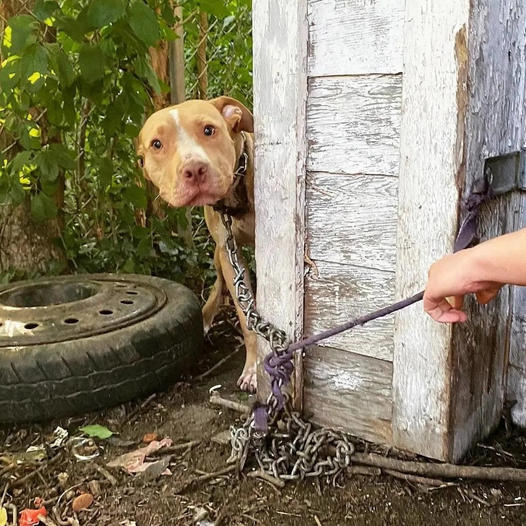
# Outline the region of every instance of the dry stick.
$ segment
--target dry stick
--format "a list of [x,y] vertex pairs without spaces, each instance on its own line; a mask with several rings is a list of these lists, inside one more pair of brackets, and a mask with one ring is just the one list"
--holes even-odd
[[135,418],[152,400],[156,398],[157,395],[158,394],[154,393],[148,397],[144,402],[142,402],[140,406],[130,413],[126,419],[120,425],[121,427],[125,425]]
[[239,347],[238,347],[228,355],[220,360],[213,366],[210,369],[199,375],[194,378],[194,381],[198,382],[202,380],[208,376],[222,365],[227,361],[233,356],[239,352]]
[[33,478],[35,476],[43,471],[48,467],[56,463],[62,456],[62,452],[60,452],[52,458],[37,469],[25,476],[13,482],[12,485],[15,487],[22,485]]
[[379,467],[383,469],[389,469],[400,472],[425,476],[451,478],[465,478],[481,480],[487,480],[510,481],[522,482],[526,481],[526,469],[494,467],[464,466],[460,465],[427,463],[422,462],[406,461],[381,456],[375,454],[353,453],[352,460],[356,463]]
[[383,471],[379,468],[372,467],[366,466],[356,465],[352,465],[347,468],[347,474],[352,475],[380,476]]
[[176,492],[181,492],[187,489],[196,483],[201,482],[205,482],[212,479],[225,475],[237,470],[237,465],[232,465],[213,473],[209,473],[202,475],[193,478],[184,483]]
[[252,471],[247,474],[248,477],[253,478],[257,478],[262,479],[280,488],[284,488],[286,486],[284,481],[266,473],[260,470],[255,470],[257,471]]
[[225,475],[234,471],[238,469],[236,465],[232,465],[213,473],[209,473],[205,475],[202,475],[193,479],[190,481],[191,483],[198,482],[202,482],[213,479],[214,478]]
[[94,463],[93,466],[96,471],[97,471],[107,479],[111,486],[116,486],[118,482],[116,478],[107,470],[103,467],[98,464]]
[[455,484],[442,481],[442,480],[415,475],[401,472],[389,469],[384,469],[383,472],[395,478],[418,484],[420,484],[437,487],[446,486],[455,486]]
[[214,393],[210,398],[210,404],[220,406],[234,410],[243,414],[250,414],[251,408],[244,404],[223,398],[218,395]]

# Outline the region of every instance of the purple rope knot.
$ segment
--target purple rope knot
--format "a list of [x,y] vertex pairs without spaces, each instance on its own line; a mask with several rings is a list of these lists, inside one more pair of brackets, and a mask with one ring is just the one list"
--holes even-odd
[[271,379],[271,388],[276,400],[278,410],[282,409],[284,405],[284,397],[281,391],[280,384],[281,379],[281,385],[285,385],[289,383],[293,369],[292,357],[293,355],[292,351],[287,350],[286,352],[280,355],[269,353],[264,360],[264,366],[265,370],[269,375]]

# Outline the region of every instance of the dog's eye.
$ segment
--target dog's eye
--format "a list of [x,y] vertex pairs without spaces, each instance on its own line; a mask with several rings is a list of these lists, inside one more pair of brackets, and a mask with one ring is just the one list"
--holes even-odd
[[151,143],[151,145],[154,149],[159,150],[161,149],[163,145],[159,139],[154,139]]
[[140,168],[143,168],[144,166],[144,158],[141,156],[139,156],[138,159],[138,164]]
[[213,126],[209,125],[208,125],[204,127],[204,132],[203,130],[204,135],[208,136],[212,136],[215,132],[215,128]]

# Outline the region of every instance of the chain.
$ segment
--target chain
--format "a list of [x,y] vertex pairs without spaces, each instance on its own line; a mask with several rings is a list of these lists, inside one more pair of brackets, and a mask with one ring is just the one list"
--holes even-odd
[[265,358],[265,367],[271,378],[271,392],[265,406],[257,406],[241,428],[231,427],[231,444],[232,450],[228,462],[237,464],[239,471],[243,470],[250,453],[254,455],[260,469],[269,475],[284,480],[301,480],[307,477],[325,476],[336,484],[339,477],[350,464],[354,446],[345,434],[324,428],[316,429],[310,423],[303,420],[298,412],[292,410],[288,393],[282,393],[282,387],[289,381],[292,370],[292,353],[288,350],[290,343],[285,332],[263,319],[255,307],[255,302],[252,292],[245,279],[246,269],[239,261],[237,245],[232,230],[232,217],[223,211],[221,218],[227,233],[226,246],[228,257],[234,273],[233,283],[238,304],[245,315],[248,329],[255,332],[269,342],[272,353]]

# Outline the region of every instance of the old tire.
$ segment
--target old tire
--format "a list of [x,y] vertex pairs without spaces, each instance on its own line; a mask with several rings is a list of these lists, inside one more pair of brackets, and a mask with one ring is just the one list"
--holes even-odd
[[155,277],[132,275],[101,275],[68,276],[16,283],[0,288],[0,422],[27,422],[80,413],[118,404],[165,388],[179,379],[195,362],[203,347],[203,327],[199,303],[195,295],[182,285]]

